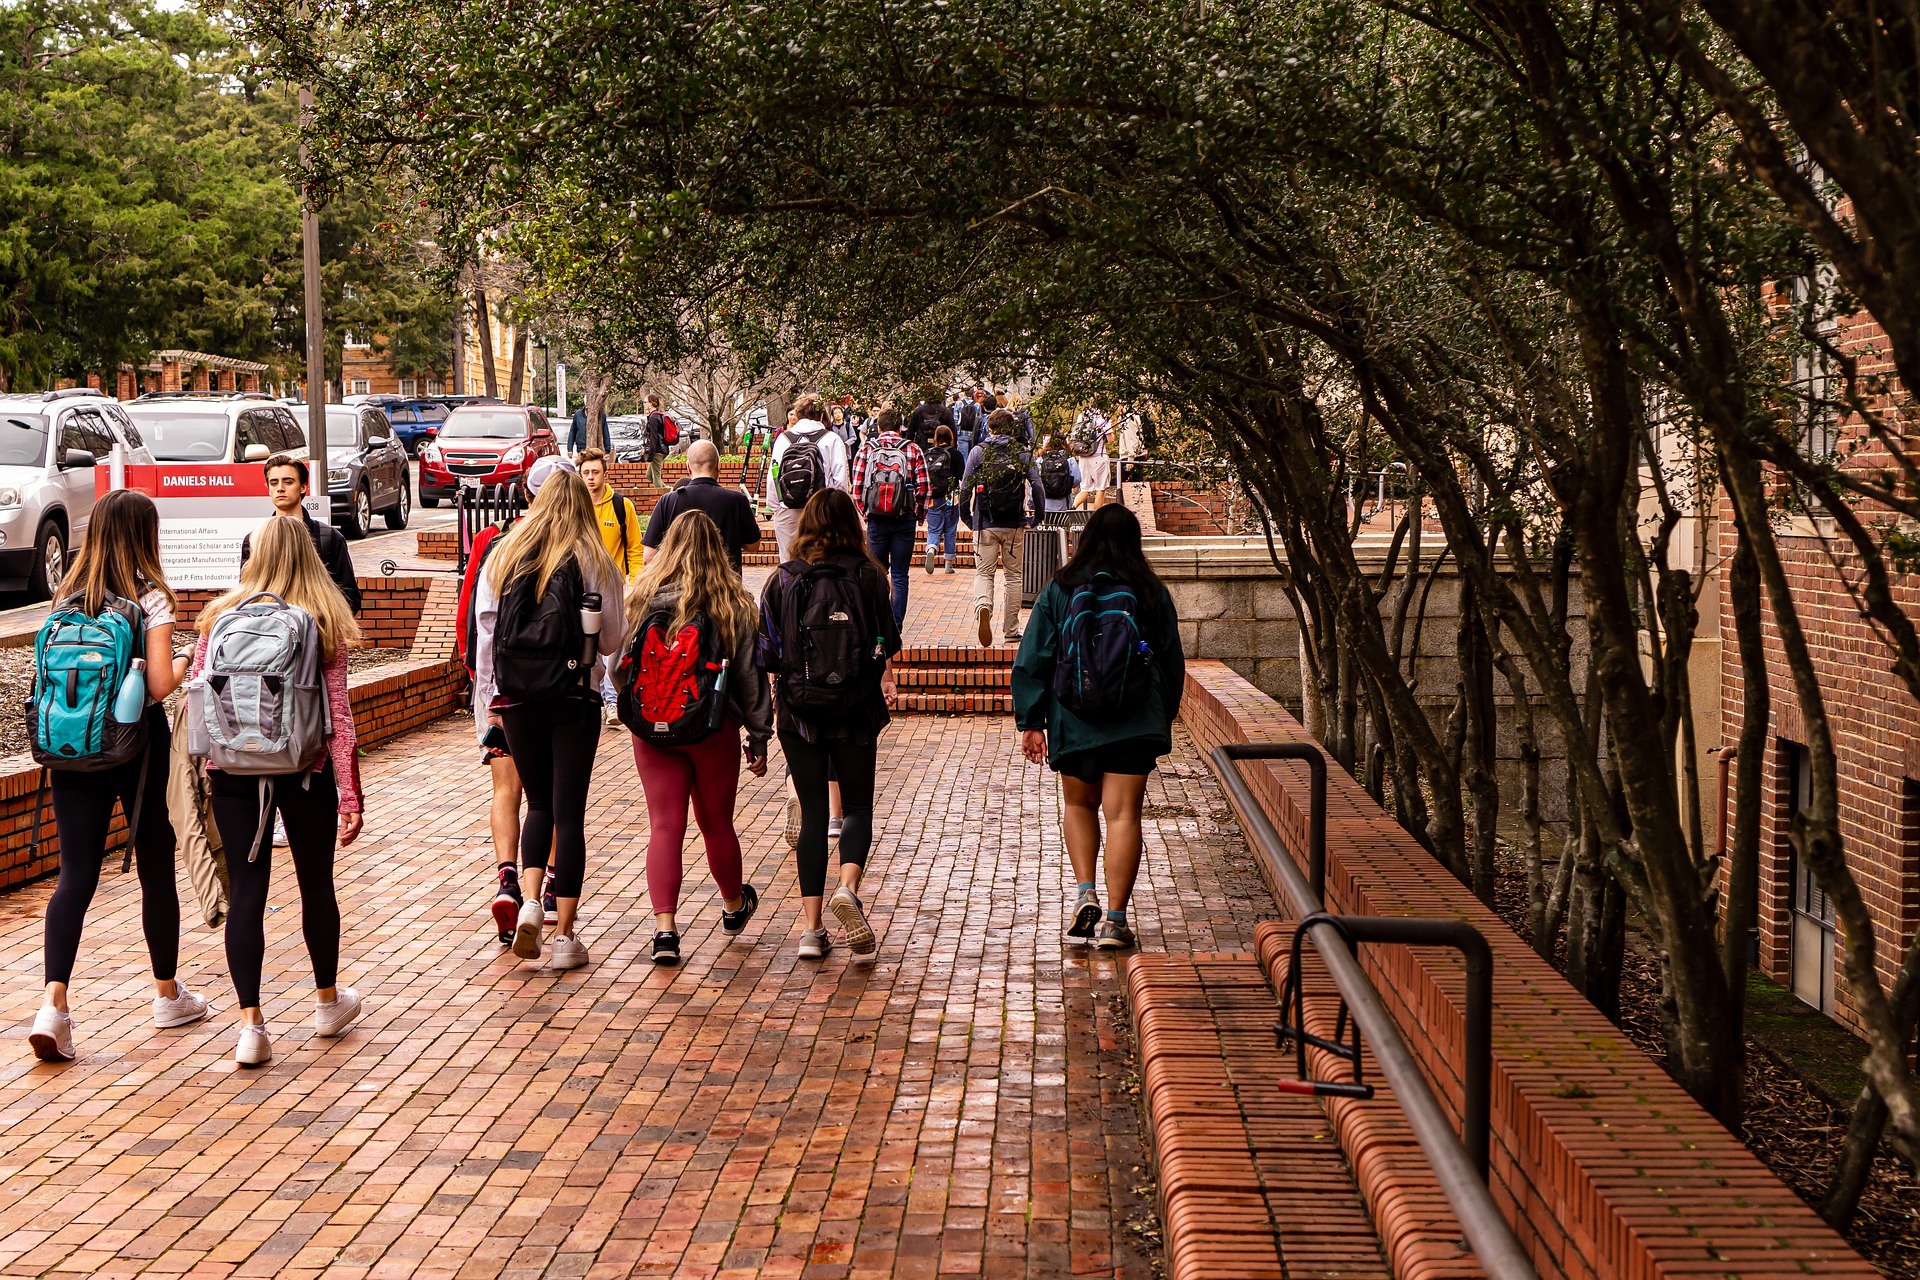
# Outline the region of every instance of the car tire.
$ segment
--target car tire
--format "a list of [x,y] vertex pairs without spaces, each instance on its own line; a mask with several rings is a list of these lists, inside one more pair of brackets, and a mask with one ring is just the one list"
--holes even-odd
[[427,492],[423,489],[420,495],[420,505],[426,509],[434,509],[440,506],[441,500],[439,496]]
[[395,505],[384,513],[384,520],[387,528],[391,530],[402,530],[406,528],[410,517],[411,501],[410,485],[404,481],[399,488]]
[[51,600],[63,584],[67,566],[66,534],[55,521],[49,520],[42,523],[36,535],[34,559],[30,571],[28,589],[33,598]]
[[363,483],[354,490],[348,508],[341,518],[340,530],[348,539],[357,540],[366,537],[371,524],[372,514],[371,497],[369,488]]

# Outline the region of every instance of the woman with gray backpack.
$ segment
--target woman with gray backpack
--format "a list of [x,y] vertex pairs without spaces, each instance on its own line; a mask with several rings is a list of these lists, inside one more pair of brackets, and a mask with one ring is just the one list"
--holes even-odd
[[[1171,725],[1177,716],[1184,688],[1184,660],[1173,600],[1144,557],[1139,521],[1128,508],[1114,503],[1094,511],[1081,533],[1075,553],[1036,599],[1015,661],[1011,684],[1023,755],[1034,764],[1046,763],[1060,775],[1064,839],[1076,882],[1067,942],[1110,950],[1136,945],[1126,912],[1142,856],[1141,816],[1148,775],[1171,746]],[[1104,918],[1095,883],[1103,815],[1106,822],[1106,882],[1109,896]]]
[[171,736],[162,701],[180,684],[184,661],[172,653],[176,601],[161,572],[158,513],[150,497],[133,490],[108,492],[95,506],[87,540],[63,585],[73,593],[56,603],[36,642],[34,692],[28,706],[35,758],[47,769],[60,848],[58,884],[47,906],[44,954],[46,1000],[29,1031],[30,1048],[43,1061],[71,1061],[75,1053],[68,995],[85,916],[98,885],[116,797],[127,819],[142,893],[142,925],[155,984],[154,1025],[170,1029],[206,1018],[209,1004],[176,980],[180,921],[175,875],[175,840],[166,801]]
[[213,813],[226,855],[232,897],[225,927],[226,956],[242,1015],[235,1060],[245,1067],[265,1064],[272,1052],[260,991],[265,950],[264,923],[271,870],[274,814],[282,818],[301,897],[302,931],[315,978],[314,1033],[325,1038],[344,1033],[363,1011],[358,993],[336,983],[342,929],[333,878],[336,845],[350,845],[361,832],[363,804],[352,707],[348,694],[348,649],[361,639],[358,625],[300,521],[272,518],[255,530],[239,586],[210,602],[200,614],[186,720],[192,754],[206,758]]

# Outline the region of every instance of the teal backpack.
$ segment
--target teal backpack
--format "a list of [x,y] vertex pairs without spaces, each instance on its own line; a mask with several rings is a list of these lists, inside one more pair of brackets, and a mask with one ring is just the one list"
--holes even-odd
[[[144,711],[127,724],[114,719],[113,707],[144,640],[145,618],[139,604],[109,595],[97,616],[85,612],[81,596],[57,602],[36,638],[33,686],[26,708],[32,723],[32,755],[43,767],[40,789],[45,790],[47,768],[96,773],[145,757],[148,745]],[[128,814],[128,832],[137,829],[146,773],[143,767],[133,813]],[[36,795],[33,845],[38,843],[40,802]]]

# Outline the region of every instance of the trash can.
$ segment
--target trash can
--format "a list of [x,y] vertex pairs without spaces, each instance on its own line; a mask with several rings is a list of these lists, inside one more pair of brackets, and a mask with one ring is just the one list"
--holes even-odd
[[1049,525],[1027,530],[1023,542],[1022,569],[1022,607],[1030,607],[1066,560],[1068,537],[1066,528]]

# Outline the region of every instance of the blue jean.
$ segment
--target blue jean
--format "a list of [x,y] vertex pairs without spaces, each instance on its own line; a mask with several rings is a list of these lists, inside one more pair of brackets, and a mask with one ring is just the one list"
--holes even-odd
[[930,554],[943,554],[950,566],[957,556],[957,539],[958,509],[952,503],[929,507],[926,513],[926,547]]
[[890,574],[892,585],[892,609],[897,627],[903,625],[907,606],[916,524],[912,518],[870,519],[867,528],[867,543],[869,551]]

